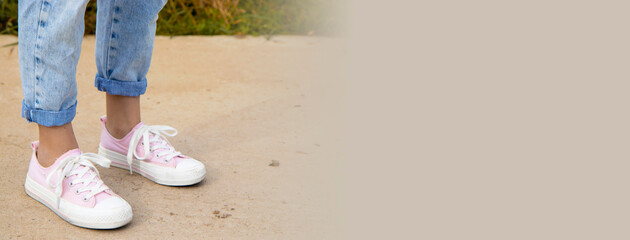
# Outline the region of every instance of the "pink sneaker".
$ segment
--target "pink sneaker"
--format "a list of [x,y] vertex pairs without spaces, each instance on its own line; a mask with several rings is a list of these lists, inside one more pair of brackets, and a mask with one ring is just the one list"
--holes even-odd
[[[201,181],[205,178],[206,170],[204,164],[192,158],[185,156],[178,152],[173,148],[165,137],[165,135],[170,137],[177,135],[177,130],[168,126],[162,126],[156,125],[152,126],[146,125],[142,122],[136,125],[126,136],[121,139],[117,139],[110,135],[105,126],[106,118],[104,115],[101,119],[102,124],[101,139],[99,150],[99,154],[111,160],[113,166],[129,170],[131,174],[134,171],[151,180],[159,184],[171,186],[183,186],[195,184]],[[132,171],[128,166],[132,166]]]
[[96,154],[90,153],[83,153],[78,149],[70,150],[58,158],[52,166],[45,168],[39,164],[36,154],[39,142],[35,140],[32,144],[33,152],[28,171],[25,184],[25,190],[27,194],[47,207],[67,222],[77,226],[96,229],[110,229],[120,227],[130,222],[132,218],[132,210],[130,205],[106,186],[100,178],[98,171],[92,162],[105,167],[109,167],[110,161]]

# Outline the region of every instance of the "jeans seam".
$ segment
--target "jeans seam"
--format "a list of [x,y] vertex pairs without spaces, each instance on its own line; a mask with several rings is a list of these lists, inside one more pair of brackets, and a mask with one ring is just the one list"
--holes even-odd
[[[37,33],[35,37],[35,42],[34,55],[35,59],[31,59],[34,61],[34,67],[33,71],[35,83],[34,85],[33,98],[34,100],[33,105],[36,109],[39,105],[38,103],[37,94],[39,90],[40,77],[38,73],[38,66],[40,65],[38,59],[42,59],[40,57],[41,53],[40,49],[41,45],[40,46],[41,42],[40,38],[42,29],[42,21],[45,21],[44,16],[44,9],[48,3],[46,0],[43,0],[41,3],[40,12],[37,23]],[[31,115],[33,111],[29,110],[29,115]]]
[[114,26],[114,22],[116,11],[115,13],[116,4],[116,0],[113,0],[110,9],[111,16],[109,20],[110,20],[110,25],[109,32],[107,36],[109,40],[108,42],[108,46],[106,51],[106,55],[105,72],[105,76],[107,79],[111,78],[110,73],[110,54],[112,42],[113,41],[112,34],[115,34],[113,30]]

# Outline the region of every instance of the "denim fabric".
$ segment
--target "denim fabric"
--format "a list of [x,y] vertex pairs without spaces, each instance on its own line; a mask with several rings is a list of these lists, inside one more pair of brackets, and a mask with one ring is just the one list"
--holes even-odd
[[137,96],[145,93],[147,85],[146,77],[150,64],[153,49],[158,13],[165,4],[167,0],[120,0],[110,1],[99,0],[97,4],[96,49],[96,63],[98,71],[95,80],[95,86],[101,91],[105,91],[112,95]]
[[[19,44],[19,56],[23,95],[22,117],[31,122],[46,126],[58,126],[71,122],[75,115],[77,102],[76,67],[79,58],[84,29],[84,17],[87,0],[65,0],[61,1],[43,0],[18,0]],[[94,83],[97,89],[114,95],[137,96],[144,94],[147,86],[146,75],[150,65],[158,13],[167,0],[97,0],[96,59],[97,71]]]
[[83,18],[87,0],[59,1],[51,2],[40,0],[20,0],[18,4],[19,38],[19,58],[23,95],[22,117],[46,126],[61,125],[71,121],[75,116],[77,88],[75,78],[77,65],[80,53],[80,48],[83,35],[84,25]]

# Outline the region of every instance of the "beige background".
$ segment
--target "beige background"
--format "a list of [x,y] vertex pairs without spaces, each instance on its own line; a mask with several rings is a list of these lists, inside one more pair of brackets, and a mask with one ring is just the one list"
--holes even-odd
[[346,115],[349,161],[354,176],[350,180],[349,195],[352,238],[391,239],[630,239],[629,175],[630,117],[628,109],[630,101],[630,63],[629,4],[624,1],[553,1],[362,1],[355,1],[351,19],[351,73],[348,94],[350,108]]

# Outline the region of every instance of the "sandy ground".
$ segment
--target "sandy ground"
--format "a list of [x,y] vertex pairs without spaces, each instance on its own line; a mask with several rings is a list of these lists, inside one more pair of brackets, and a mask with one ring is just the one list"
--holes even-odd
[[[143,100],[143,121],[149,124],[171,125],[180,131],[171,141],[179,150],[204,162],[209,170],[207,178],[199,185],[179,188],[158,185],[136,174],[132,175],[123,170],[99,168],[105,182],[133,206],[134,220],[124,228],[105,231],[85,229],[68,224],[24,193],[23,184],[31,152],[28,144],[37,138],[36,126],[19,117],[22,96],[19,73],[17,47],[0,48],[0,104],[2,108],[0,134],[1,169],[0,180],[0,239],[82,238],[109,239],[114,238],[179,239],[328,239],[341,237],[344,217],[340,212],[340,171],[334,115],[338,113],[335,107],[342,84],[333,69],[338,69],[343,47],[340,40],[312,37],[280,36],[267,40],[262,37],[157,37],[152,65],[148,76],[149,86]],[[94,36],[87,36],[84,41],[77,76],[79,94],[77,115],[73,123],[82,151],[96,152],[100,130],[98,118],[105,112],[104,95],[93,87],[95,70],[94,57]],[[15,36],[0,36],[0,46],[17,41]],[[278,167],[269,166],[272,160],[280,161]],[[218,210],[225,218],[214,216]]]

